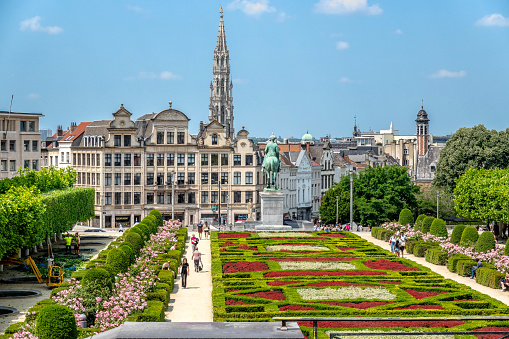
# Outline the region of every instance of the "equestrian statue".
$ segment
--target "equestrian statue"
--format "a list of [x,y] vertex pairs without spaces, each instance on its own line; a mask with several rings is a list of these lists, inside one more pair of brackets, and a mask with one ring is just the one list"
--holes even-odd
[[277,185],[277,176],[280,170],[280,165],[279,148],[276,142],[276,138],[274,134],[272,134],[268,142],[265,149],[265,154],[264,159],[262,165],[262,171],[264,171],[266,175],[267,183],[265,190],[278,190]]

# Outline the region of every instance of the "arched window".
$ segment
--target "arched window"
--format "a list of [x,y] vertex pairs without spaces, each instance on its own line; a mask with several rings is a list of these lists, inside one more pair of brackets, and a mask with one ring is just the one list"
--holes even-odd
[[212,137],[212,145],[217,145],[217,134],[213,134]]

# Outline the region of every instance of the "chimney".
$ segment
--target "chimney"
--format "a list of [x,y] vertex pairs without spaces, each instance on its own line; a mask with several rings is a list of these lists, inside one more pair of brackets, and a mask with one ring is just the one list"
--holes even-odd
[[70,131],[71,133],[75,131],[77,127],[77,126],[76,122],[72,122],[71,124]]
[[62,125],[58,125],[57,128],[57,136],[63,136],[63,134]]

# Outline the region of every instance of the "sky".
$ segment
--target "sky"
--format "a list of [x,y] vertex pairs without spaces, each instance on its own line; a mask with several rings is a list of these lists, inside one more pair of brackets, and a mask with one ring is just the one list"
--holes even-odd
[[252,137],[269,137],[273,132],[278,136],[299,138],[308,131],[316,138],[328,134],[337,137],[351,136],[355,119],[361,131],[387,129],[392,121],[399,134],[414,134],[416,115],[423,105],[430,120],[430,132],[435,135],[453,134],[458,128],[484,124],[487,128],[499,130],[509,128],[509,1],[505,0],[254,0],[119,1],[87,0],[0,0],[0,109],[8,112],[13,94],[12,112],[44,113],[39,127],[55,130],[58,124],[66,128],[72,123],[109,119],[122,103],[133,115],[133,120],[145,114],[165,110],[170,102],[190,118],[189,127],[192,134],[197,134],[200,121],[207,121],[214,51],[219,27],[219,6],[223,7],[225,28],[233,82],[234,123],[237,132],[244,125]]

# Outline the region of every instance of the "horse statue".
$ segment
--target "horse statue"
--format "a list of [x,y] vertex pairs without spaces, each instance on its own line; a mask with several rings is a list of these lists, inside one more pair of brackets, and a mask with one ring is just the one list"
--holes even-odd
[[277,185],[277,175],[280,169],[279,147],[275,141],[276,138],[275,135],[271,135],[270,140],[267,144],[265,150],[265,154],[264,159],[262,165],[262,171],[266,173],[267,185],[265,190],[278,190]]

